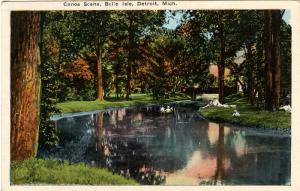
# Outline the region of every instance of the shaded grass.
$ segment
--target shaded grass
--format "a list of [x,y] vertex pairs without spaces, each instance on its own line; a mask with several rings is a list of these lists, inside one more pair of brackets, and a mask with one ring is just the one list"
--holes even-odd
[[133,185],[138,184],[132,179],[128,178],[118,175],[113,174],[107,170],[93,167],[82,164],[74,164],[70,165],[69,163],[61,161],[53,160],[34,159],[30,159],[22,162],[12,163],[11,168],[11,183],[19,185],[30,184],[66,184],[89,185]]
[[262,127],[273,128],[291,128],[291,113],[283,111],[276,111],[272,112],[263,110],[260,110],[255,107],[250,105],[245,98],[240,98],[240,96],[235,95],[233,96],[226,97],[225,102],[231,105],[235,105],[241,116],[239,117],[233,117],[234,108],[212,107],[202,108],[199,110],[202,115],[207,118],[215,121],[222,122],[227,122],[239,125],[246,126]]
[[172,97],[169,99],[157,100],[153,100],[151,96],[147,94],[132,94],[131,96],[131,100],[119,100],[115,98],[111,97],[105,99],[107,100],[101,102],[97,100],[93,101],[70,101],[56,104],[56,108],[60,109],[61,113],[69,113],[85,111],[90,111],[109,108],[114,107],[123,107],[130,106],[147,104],[152,103],[164,103],[181,100],[188,99],[189,99],[188,96],[184,95],[179,95]]

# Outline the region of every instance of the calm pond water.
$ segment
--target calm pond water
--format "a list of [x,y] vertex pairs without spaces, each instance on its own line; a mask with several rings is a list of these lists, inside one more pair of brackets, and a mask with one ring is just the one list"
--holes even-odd
[[173,106],[174,110],[170,113],[161,113],[159,106],[114,109],[91,113],[80,113],[72,115],[58,116],[53,118],[58,129],[60,141],[58,146],[38,151],[38,156],[44,158],[52,158],[66,160],[73,162],[82,162],[96,166],[105,167],[117,174],[132,177],[142,184],[185,185],[212,185],[226,184],[247,185],[251,184],[260,185],[290,185],[290,173],[291,159],[290,146],[291,140],[289,135],[280,135],[247,128],[236,127],[210,122],[202,118],[195,107],[179,106]]

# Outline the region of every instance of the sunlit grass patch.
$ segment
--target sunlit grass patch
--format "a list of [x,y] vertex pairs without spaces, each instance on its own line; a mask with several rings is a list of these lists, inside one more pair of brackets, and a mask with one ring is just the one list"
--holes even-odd
[[171,97],[168,99],[157,100],[153,100],[151,96],[148,94],[132,94],[130,98],[130,100],[121,99],[117,99],[113,97],[109,97],[104,101],[97,101],[99,100],[91,101],[69,101],[67,102],[59,103],[55,106],[63,113],[69,113],[85,111],[90,111],[104,109],[114,107],[123,107],[153,103],[163,103],[181,100],[188,99],[189,99],[189,97],[185,95],[178,95]]
[[238,98],[233,96],[228,99],[226,99],[228,104],[232,105],[236,105],[238,110],[240,114],[240,117],[236,117],[232,116],[233,112],[234,112],[234,108],[214,107],[201,108],[200,113],[205,117],[209,119],[221,122],[227,122],[244,126],[266,127],[269,128],[291,128],[291,113],[286,112],[282,111],[273,111],[275,112],[260,110],[255,107],[250,105],[245,98]]
[[19,185],[38,184],[60,184],[67,185],[71,184],[82,185],[134,185],[138,183],[132,179],[128,178],[118,175],[113,174],[107,170],[93,167],[83,164],[70,164],[66,162],[54,160],[32,159],[21,162],[16,163],[12,163],[11,168],[11,183]]
[[201,100],[206,101],[216,99],[218,99],[218,94],[202,94],[198,96],[197,95],[197,100]]

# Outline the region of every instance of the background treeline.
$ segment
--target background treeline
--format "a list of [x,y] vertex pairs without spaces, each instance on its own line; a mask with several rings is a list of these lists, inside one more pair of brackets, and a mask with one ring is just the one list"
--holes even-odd
[[[12,106],[12,144],[17,144],[16,147],[12,147],[12,153],[21,150],[22,138],[16,143],[14,139],[23,129],[26,133],[29,125],[33,128],[40,130],[30,132],[39,132],[39,147],[49,144],[55,144],[57,140],[55,129],[49,118],[58,111],[55,106],[56,103],[74,100],[86,100],[123,99],[129,100],[132,93],[149,93],[155,100],[168,98],[192,88],[192,92],[202,93],[213,86],[218,87],[219,101],[224,102],[224,87],[236,87],[241,86],[244,95],[248,97],[250,103],[260,108],[270,110],[277,109],[285,96],[291,93],[291,26],[281,19],[285,11],[278,10],[215,10],[168,11],[60,11],[38,12],[14,12],[11,17],[12,27],[12,68],[11,72]],[[209,67],[213,64],[218,66],[218,79],[209,73]],[[178,20],[176,29],[166,27],[171,18]],[[230,69],[230,75],[225,78],[225,68]],[[24,149],[24,156],[31,156],[30,152]],[[26,137],[23,141],[36,139],[36,135],[31,138]],[[26,119],[26,124],[21,122],[30,113],[31,117]],[[20,116],[20,110],[27,115]],[[195,94],[191,94],[193,99],[197,98]],[[24,88],[30,89],[30,95]],[[22,108],[26,105],[33,107]],[[32,79],[28,80],[29,75]]]
[[[290,94],[290,64],[291,60],[290,45],[291,27],[282,20],[274,15],[283,13],[283,11],[243,11],[177,11],[173,12],[157,11],[79,11],[71,12],[63,11],[47,12],[43,13],[43,60],[42,65],[44,69],[41,74],[51,83],[46,89],[53,88],[52,92],[57,92],[51,96],[47,93],[47,98],[52,97],[58,102],[73,100],[102,100],[106,97],[112,96],[129,99],[130,94],[134,92],[151,93],[155,99],[167,97],[178,92],[183,85],[205,88],[212,85],[216,79],[208,72],[210,64],[217,64],[219,69],[219,79],[216,85],[219,87],[220,101],[224,101],[222,87],[226,85],[231,86],[240,84],[244,93],[253,104],[256,100],[263,104],[266,91],[267,62],[271,64],[270,72],[280,71],[270,62],[275,62],[275,51],[273,47],[276,43],[268,44],[268,39],[277,40],[273,36],[279,36],[281,79],[281,94]],[[164,28],[167,18],[172,16],[181,20],[178,27],[174,30]],[[225,67],[229,68],[231,72],[229,79],[224,77]],[[273,61],[266,62],[269,51]],[[269,20],[272,26],[267,25]],[[268,12],[272,12],[270,17]],[[267,33],[270,28],[271,33]]]

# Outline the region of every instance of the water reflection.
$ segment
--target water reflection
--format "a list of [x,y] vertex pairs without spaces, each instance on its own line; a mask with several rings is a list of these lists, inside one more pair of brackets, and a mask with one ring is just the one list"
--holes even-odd
[[226,184],[288,184],[290,179],[290,136],[276,136],[269,133],[262,133],[249,129],[229,127],[222,124],[212,123],[202,119],[194,107],[179,107],[174,105],[171,113],[161,113],[159,106],[144,107],[138,108],[109,110],[102,112],[74,117],[62,118],[56,121],[57,127],[60,131],[60,142],[58,147],[54,147],[48,150],[39,150],[39,157],[67,160],[74,162],[84,162],[92,165],[106,167],[115,173],[134,178],[142,184],[190,185],[207,184],[211,185]]

